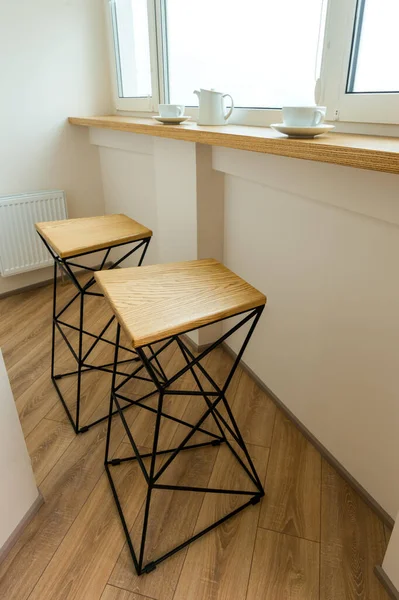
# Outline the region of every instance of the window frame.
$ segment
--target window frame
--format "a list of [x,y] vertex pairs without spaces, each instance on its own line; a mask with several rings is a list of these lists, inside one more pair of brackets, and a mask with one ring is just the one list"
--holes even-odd
[[155,5],[155,0],[147,0],[148,25],[150,49],[151,79],[152,95],[145,97],[119,97],[119,56],[117,52],[117,42],[114,35],[115,17],[115,0],[104,0],[106,15],[106,24],[110,62],[111,80],[114,104],[117,111],[153,112],[157,110],[159,102],[159,93],[158,62],[157,39]]
[[358,123],[399,124],[399,93],[379,92],[372,93],[354,92],[347,92],[347,88],[350,74],[353,44],[357,28],[357,15],[361,7],[362,0],[328,0],[324,46],[321,64],[319,103],[327,106],[327,120]]
[[[321,50],[320,75],[315,87],[315,98],[318,105],[327,106],[326,120],[352,123],[399,124],[399,93],[347,93],[347,87],[356,22],[356,13],[361,0],[325,0],[327,4],[324,39]],[[168,70],[166,56],[167,51],[166,0],[147,0],[151,67],[152,96],[147,98],[120,98],[118,92],[118,60],[115,50],[115,46],[112,13],[115,0],[104,0],[106,4],[108,37],[111,61],[110,62],[115,111],[154,114],[158,112],[159,103],[168,103]],[[228,123],[255,126],[267,126],[281,121],[281,108],[246,108],[236,107]],[[194,106],[186,106],[186,114],[194,119],[198,119],[198,108]]]

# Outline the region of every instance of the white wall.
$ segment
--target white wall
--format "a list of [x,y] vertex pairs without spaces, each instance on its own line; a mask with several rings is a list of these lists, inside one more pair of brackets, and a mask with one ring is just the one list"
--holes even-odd
[[[90,132],[90,143],[99,147],[106,212],[122,212],[144,224],[152,230],[154,234],[145,260],[145,264],[170,262],[212,256],[221,259],[223,243],[220,233],[223,228],[223,176],[212,169],[212,151],[210,147],[180,141],[92,128]],[[193,342],[200,345],[208,343],[210,336],[215,336],[215,329],[209,328],[190,333]],[[136,257],[124,262],[125,266],[136,265]]]
[[[261,379],[387,511],[393,518],[399,507],[399,404],[397,395],[399,374],[399,283],[398,272],[399,250],[399,176],[221,148],[206,149],[192,144],[105,130],[92,130],[92,143],[99,144],[107,212],[125,211],[154,229],[154,249],[150,261],[182,260],[217,253],[229,267],[268,295],[268,305],[245,356],[246,362]],[[224,227],[223,222],[223,198],[207,202],[206,195],[211,177],[207,168],[207,152],[213,152],[213,168],[222,176],[211,184],[222,197],[224,184]],[[213,243],[224,239],[224,253]],[[208,205],[202,213],[198,207]]]
[[0,471],[1,475],[0,484],[0,549],[4,546],[12,533],[38,498],[38,491],[33,474],[29,457],[7,375],[2,355],[0,349]]
[[[73,115],[110,113],[111,99],[108,75],[103,2],[97,0],[0,0],[0,195],[56,188],[65,189],[67,196],[70,217],[104,214],[103,196],[97,147],[89,146],[87,130],[67,125],[66,118]],[[0,278],[0,294],[50,277],[52,271],[47,269],[8,278]]]
[[99,147],[106,212],[122,212],[152,229],[154,234],[145,263],[170,262],[181,259],[186,261],[197,257],[196,202],[196,144],[122,132],[92,129],[90,135],[91,143]]
[[383,568],[385,572],[394,585],[399,592],[399,513],[398,513],[395,526],[391,536],[387,551],[384,560],[383,564]]
[[214,152],[214,167],[226,173],[225,203],[224,260],[226,265],[264,292],[268,297],[267,307],[244,359],[261,379],[387,511],[394,518],[399,506],[399,406],[398,395],[399,373],[399,284],[398,271],[399,249],[399,180],[398,176],[217,148]]
[[[153,161],[153,138],[141,135],[130,135],[123,132],[112,131],[110,132],[99,129],[90,129],[90,143],[98,147],[100,158],[105,207],[105,213],[123,213],[143,224],[154,232],[146,257],[146,263],[156,263],[159,259],[158,245],[157,216],[155,189],[155,177]],[[125,265],[132,265],[137,264],[133,257],[130,263],[129,259]]]

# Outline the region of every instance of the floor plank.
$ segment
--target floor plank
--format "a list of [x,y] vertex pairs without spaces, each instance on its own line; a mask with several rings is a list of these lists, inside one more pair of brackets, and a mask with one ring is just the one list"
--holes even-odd
[[[174,600],[245,600],[259,515],[259,505],[248,508],[195,542],[189,548],[175,595]],[[208,486],[229,489],[241,488],[245,486],[248,490],[248,478],[236,462],[227,446],[222,445]],[[209,494],[205,497],[195,529],[198,532],[246,502],[242,496]],[[269,450],[258,446],[249,446],[248,449],[262,481],[265,479]]]
[[[73,522],[80,512],[104,470],[103,463],[106,426],[104,425],[75,438],[55,466],[41,484],[41,489],[45,502],[35,517],[25,529],[10,553],[0,566],[0,598],[7,600],[26,600],[53,556]],[[50,596],[51,600],[59,600],[54,597]]]
[[320,541],[321,467],[321,456],[282,412],[278,410],[276,419],[266,484],[266,497],[262,505],[259,525],[263,528],[292,535],[314,541]]
[[[110,390],[111,387],[112,375],[101,371],[92,370],[87,372],[82,375],[81,385],[80,406],[80,417],[79,422],[81,427],[92,421],[91,417],[97,410],[100,405],[102,405],[102,410],[98,417],[106,416],[108,414]],[[76,413],[76,401],[77,379],[74,375],[57,381],[66,403],[74,418]],[[67,414],[61,402],[57,401],[47,413],[46,418],[63,423],[70,423]]]
[[6,356],[5,361],[12,390],[15,398],[21,396],[47,369],[48,373],[51,359],[51,353],[50,338],[44,337],[22,357],[16,364],[11,367],[8,366]]
[[[152,500],[148,533],[146,560],[150,561],[160,556],[191,536],[193,532],[203,499],[203,494],[198,492],[168,491],[155,490]],[[137,577],[132,562],[126,543],[111,577],[109,583],[158,600],[172,600],[185,556],[186,550],[181,551],[158,565],[155,571],[147,576]],[[182,452],[170,465],[160,479],[162,483],[172,482],[177,485],[192,485],[206,487],[208,483],[218,451],[217,446]],[[141,512],[131,531],[134,547],[138,548],[140,541],[140,534],[142,526],[143,512]]]
[[[51,319],[51,310],[53,293],[51,285],[47,285],[41,288],[20,293],[4,298],[0,298],[0,346],[4,347],[8,340],[12,340],[22,332],[25,332],[36,326],[42,320],[37,316],[48,315]],[[14,348],[18,351],[18,345]]]
[[[30,596],[28,600],[40,600],[47,598],[70,600],[99,600],[114,567],[124,543],[124,536],[106,474],[104,473],[66,535]],[[128,522],[135,519],[145,498],[146,487],[144,478],[137,461],[124,463],[113,470],[120,499]]]
[[69,424],[59,423],[45,419],[43,419],[26,439],[27,448],[30,455],[37,484],[39,486],[74,439],[75,435]]
[[2,350],[8,371],[14,368],[21,362],[21,358],[36,348],[39,344],[43,343],[48,344],[48,337],[47,333],[51,327],[51,305],[45,304],[35,316],[35,319],[30,323],[25,322],[25,327],[18,328],[14,335],[5,342],[2,343]]
[[322,516],[321,563],[321,600],[388,600],[388,596],[374,574],[373,570],[375,565],[382,563],[386,545],[383,525],[372,511],[352,489],[336,472],[330,465],[323,461]]
[[[47,286],[39,290],[34,290],[36,293],[31,299],[28,292],[20,295],[26,299],[22,305],[17,305],[16,309],[10,308],[9,312],[2,320],[2,325],[8,327],[5,332],[0,329],[0,342],[8,370],[16,366],[18,362],[23,361],[26,354],[36,347],[43,340],[48,342],[49,334],[51,330],[52,308],[52,303],[53,295],[51,286]],[[60,294],[60,303],[71,294],[72,285],[61,287]]]
[[36,380],[32,385],[23,392],[20,396],[15,399],[20,421],[25,437],[27,437],[40,422],[59,401],[58,396],[50,377],[50,369],[46,369]]
[[[48,286],[0,300],[0,347],[5,347],[5,357],[19,414],[46,502],[25,530],[0,566],[0,600],[28,600],[30,595],[37,600],[154,600],[172,600],[177,589],[176,600],[243,599],[249,581],[248,600],[313,600],[313,590],[320,573],[316,550],[319,531],[317,524],[320,515],[320,456],[280,414],[246,374],[239,367],[228,392],[229,402],[255,458],[265,456],[271,446],[265,496],[260,506],[252,507],[159,565],[149,576],[136,578],[109,488],[105,485],[103,464],[106,424],[102,424],[67,443],[70,435],[64,412],[49,378],[50,358],[52,287]],[[389,534],[381,522],[328,465],[323,468],[323,511],[321,585],[321,600],[387,600],[387,596],[373,575],[374,564],[381,563]],[[176,492],[153,498],[150,536],[147,551],[155,556],[174,542],[177,536],[187,539],[192,532],[234,502],[234,497],[224,497],[212,505],[210,496],[197,493]],[[213,480],[241,482],[221,458],[226,448],[220,449],[219,462],[215,463],[217,448],[183,452],[163,475],[164,480],[208,485],[212,473]],[[150,412],[131,407],[124,413],[129,425],[138,432],[138,441],[145,446],[152,439],[153,419]],[[206,408],[201,398],[176,397],[166,405],[172,413],[194,423]],[[109,398],[109,382],[104,380],[89,385],[85,410],[90,418],[104,410]],[[219,348],[203,361],[220,386],[231,366],[232,358]],[[163,430],[161,440],[168,448],[179,443],[188,430],[170,421]],[[97,328],[106,314],[96,298],[85,323]],[[113,419],[112,452],[126,439],[120,420]],[[170,375],[182,361],[172,348],[164,356],[164,366]],[[127,500],[138,525],[142,522],[142,507],[137,511],[138,497],[133,489]],[[68,351],[60,347],[60,368],[70,367]],[[142,393],[147,384],[139,385],[136,380],[127,395]],[[71,322],[77,323],[78,314],[76,305],[67,310]],[[72,286],[68,284],[60,288],[63,299],[71,296]],[[256,539],[254,532],[259,514],[261,524],[269,529],[258,528]],[[175,385],[192,387],[192,377]],[[218,430],[210,418],[205,425],[212,431]],[[196,441],[207,441],[205,434],[196,434]],[[251,572],[248,566],[253,549],[255,553]],[[131,453],[131,448],[123,443],[122,451]],[[272,437],[273,411],[277,416]],[[310,542],[295,536],[310,537]]]
[[253,562],[248,589],[247,600],[319,600],[319,544],[314,542],[259,528],[256,541]]
[[276,413],[276,406],[244,370],[241,375],[232,405],[232,410],[245,442],[249,444],[258,445],[270,448]]
[[135,594],[125,590],[109,585],[107,585],[100,600],[154,600],[147,596],[145,597],[141,595]]
[[385,540],[387,545],[388,545],[392,534],[392,529],[385,525],[384,524]]

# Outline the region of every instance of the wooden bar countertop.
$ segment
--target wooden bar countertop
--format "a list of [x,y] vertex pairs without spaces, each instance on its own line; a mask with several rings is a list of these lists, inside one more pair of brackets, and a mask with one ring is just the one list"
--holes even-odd
[[103,128],[199,143],[210,145],[316,161],[390,173],[399,174],[399,138],[376,136],[334,133],[326,134],[313,139],[290,139],[268,127],[254,127],[237,125],[217,126],[199,126],[192,121],[179,125],[164,125],[150,118],[140,118],[110,115],[111,116],[81,117],[69,117],[70,124],[90,127]]

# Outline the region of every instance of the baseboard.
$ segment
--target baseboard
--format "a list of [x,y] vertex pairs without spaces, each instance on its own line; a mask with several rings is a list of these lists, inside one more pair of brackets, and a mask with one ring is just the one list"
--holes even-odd
[[200,345],[196,344],[187,334],[183,334],[179,337],[183,337],[188,346],[190,346],[197,354],[201,353],[211,346],[212,345],[211,343]]
[[[16,289],[1,293],[0,298],[1,299],[29,291],[43,287],[44,287],[53,282],[53,277],[47,279],[27,286],[21,287]],[[65,281],[65,280],[70,281],[67,277],[62,274],[58,277],[58,280]],[[107,269],[113,262],[109,262],[104,265]],[[84,269],[74,271],[78,273],[84,272]],[[93,266],[94,269],[100,266],[100,264]]]
[[0,299],[1,299],[12,296],[32,290],[44,287],[53,281],[53,277],[39,282],[11,290],[4,292],[0,294]]
[[[282,412],[286,415],[308,440],[320,453],[322,456],[341,476],[362,498],[378,516],[388,528],[393,529],[395,523],[393,519],[369,493],[345,468],[331,453],[306,427],[285,405],[251,369],[244,361],[241,361],[241,366],[257,384],[273,401]],[[224,342],[223,347],[231,356],[236,357],[236,353],[228,346]]]
[[382,566],[376,566],[374,569],[375,574],[387,592],[390,597],[394,600],[399,600],[399,592],[394,585],[384,570]]
[[40,490],[38,490],[38,496],[37,498],[28,510],[17,526],[3,545],[0,549],[0,564],[2,563],[26,527],[30,522],[43,504],[44,500]]

